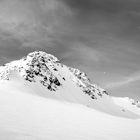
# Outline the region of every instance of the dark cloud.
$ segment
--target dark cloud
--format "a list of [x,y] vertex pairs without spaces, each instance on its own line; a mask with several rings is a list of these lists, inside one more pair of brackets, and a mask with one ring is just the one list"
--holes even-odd
[[[104,26],[104,29],[110,29],[107,31],[105,31],[106,33],[111,32],[118,37],[123,38],[129,39],[129,37],[134,39],[138,41],[140,32],[139,30],[140,20],[140,1],[136,0],[85,0],[64,0],[64,1],[74,12],[78,23],[77,24],[85,25],[86,27],[82,27],[87,29],[87,25],[89,28],[93,28],[94,30],[94,26],[97,30],[101,30]],[[100,25],[101,23],[101,26],[95,26],[99,24]]]
[[3,64],[7,62],[9,59],[9,61],[12,60],[16,59],[20,59],[22,55],[23,56],[27,54],[27,53],[35,50],[34,48],[24,47],[22,46],[22,42],[18,41],[20,40],[14,39],[10,39],[2,40],[1,38],[0,43],[0,60],[2,64],[3,62]]
[[98,11],[99,12],[106,12],[111,14],[123,12],[121,11],[129,11],[131,10],[136,11],[140,11],[140,4],[139,6],[140,2],[137,0],[116,0],[118,1],[114,0],[85,0],[87,1],[83,0],[62,0],[67,3],[71,8],[84,13],[84,12],[86,13]]

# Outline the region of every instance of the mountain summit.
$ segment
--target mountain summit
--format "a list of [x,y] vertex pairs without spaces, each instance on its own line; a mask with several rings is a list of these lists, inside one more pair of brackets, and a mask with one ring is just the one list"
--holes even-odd
[[[20,89],[22,86],[24,91],[26,89],[27,92],[31,93],[45,97],[50,98],[62,100],[80,104],[114,115],[129,117],[135,116],[135,113],[140,115],[140,114],[133,111],[133,108],[137,110],[138,106],[139,106],[139,102],[127,99],[127,103],[125,99],[122,104],[122,99],[113,97],[108,94],[108,92],[103,89],[95,84],[92,84],[86,74],[77,69],[69,67],[60,63],[60,61],[54,56],[41,51],[36,51],[31,53],[30,53],[25,57],[19,60],[14,61],[4,65],[0,67],[0,81],[6,82],[10,82],[14,81],[15,86],[20,85],[21,86],[16,87]],[[129,102],[129,105],[132,107],[127,107]]]
[[58,59],[52,55],[41,51],[36,51],[32,53],[30,53],[26,56],[28,57],[25,57],[20,60],[14,61],[5,65],[6,66],[1,67],[0,79],[3,80],[10,80],[12,76],[13,73],[17,73],[27,81],[32,83],[36,82],[40,82],[44,87],[51,91],[57,91],[58,89],[63,87],[63,85],[66,81],[70,81],[78,87],[83,91],[83,94],[87,94],[88,95],[93,99],[103,98],[101,97],[108,94],[106,91],[95,84],[92,84],[86,74],[77,69],[66,66],[60,63]]

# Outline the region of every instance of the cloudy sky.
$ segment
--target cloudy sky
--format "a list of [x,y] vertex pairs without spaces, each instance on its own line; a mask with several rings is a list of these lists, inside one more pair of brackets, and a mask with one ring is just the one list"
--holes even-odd
[[112,95],[119,96],[128,96],[140,99],[140,0],[0,0],[0,64],[3,64],[12,60],[17,59],[35,50],[42,50],[57,56],[64,64],[78,68],[87,73],[91,80],[97,83],[109,91]]

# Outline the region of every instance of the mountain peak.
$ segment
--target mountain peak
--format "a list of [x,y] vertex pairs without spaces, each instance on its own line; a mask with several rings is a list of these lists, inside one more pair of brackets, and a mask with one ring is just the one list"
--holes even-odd
[[30,52],[27,56],[27,60],[29,58],[36,59],[40,59],[41,60],[42,59],[48,61],[56,62],[59,61],[56,57],[52,55],[42,51],[36,51],[31,53]]
[[54,56],[45,52],[41,51],[36,51],[31,53],[30,53],[25,57],[22,58],[22,59],[11,62],[0,68],[0,79],[5,80],[9,80],[11,79],[11,75],[13,72],[18,72],[20,76],[24,78],[26,81],[33,82],[39,81],[42,85],[46,86],[49,90],[54,91],[56,91],[59,86],[64,85],[62,84],[66,81],[71,81],[82,90],[85,94],[89,95],[92,99],[98,99],[96,98],[101,97],[105,94],[108,95],[108,94],[106,91],[95,84],[92,84],[86,74],[77,69],[66,66],[58,62],[60,61]]

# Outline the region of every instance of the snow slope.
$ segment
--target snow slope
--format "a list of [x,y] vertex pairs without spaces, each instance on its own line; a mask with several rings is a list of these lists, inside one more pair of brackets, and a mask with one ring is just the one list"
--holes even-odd
[[10,84],[7,90],[7,86],[4,82],[0,88],[0,140],[95,140],[136,140],[140,140],[140,132],[139,134],[140,126],[140,119],[128,118],[113,116],[82,105],[63,101],[46,98],[28,93],[25,89],[17,89]]
[[0,67],[0,140],[54,140],[58,139],[77,140],[130,140],[134,139],[136,140],[140,140],[140,136],[139,132],[140,126],[140,113],[139,102],[126,98],[118,98],[110,96],[106,91],[95,84],[91,83],[86,74],[77,69],[71,68],[61,64],[57,58],[47,53],[38,51],[29,54],[20,60],[14,61]]

